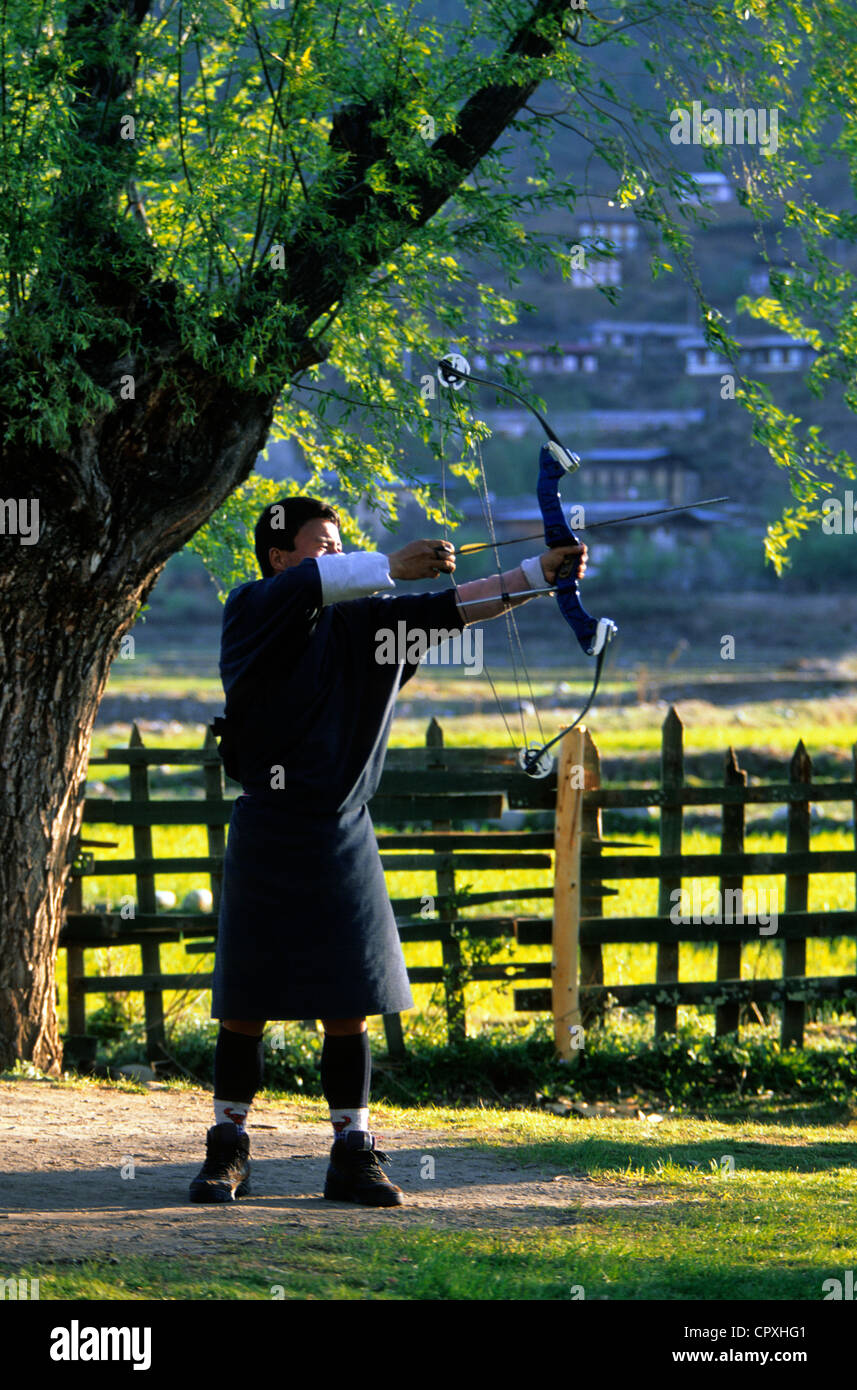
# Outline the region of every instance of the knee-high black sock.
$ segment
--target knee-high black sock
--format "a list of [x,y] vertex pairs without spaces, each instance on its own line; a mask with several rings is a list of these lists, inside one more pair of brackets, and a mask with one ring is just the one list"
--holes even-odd
[[215,1123],[232,1120],[241,1129],[255,1094],[261,1088],[264,1072],[264,1038],[230,1031],[221,1024],[215,1049],[214,1072]]
[[321,1059],[321,1078],[323,1091],[328,1104],[335,1134],[342,1135],[352,1129],[364,1131],[368,1129],[368,1106],[371,1072],[371,1053],[368,1033],[365,1029],[362,1033],[340,1036],[325,1034]]

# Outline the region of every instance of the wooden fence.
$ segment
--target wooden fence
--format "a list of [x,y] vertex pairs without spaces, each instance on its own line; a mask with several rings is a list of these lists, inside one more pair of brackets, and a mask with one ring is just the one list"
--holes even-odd
[[[737,1030],[742,1006],[780,1006],[783,1044],[802,1044],[807,1004],[831,999],[852,1009],[857,998],[857,976],[806,977],[807,939],[856,937],[855,911],[807,912],[810,875],[857,872],[857,829],[854,851],[810,851],[810,808],[813,803],[846,802],[857,811],[857,757],[852,782],[813,784],[810,759],[800,742],[784,782],[751,787],[729,749],[721,786],[690,786],[685,783],[682,724],[672,709],[663,726],[660,785],[602,787],[599,754],[588,732],[574,729],[563,742],[558,766],[550,777],[536,781],[519,772],[510,749],[447,749],[439,726],[432,720],[424,748],[389,750],[379,791],[371,804],[385,871],[429,871],[437,888],[428,918],[425,898],[392,898],[402,942],[440,942],[443,966],[410,968],[411,983],[443,986],[449,1038],[466,1037],[465,987],[468,980],[512,983],[517,1011],[553,1011],[556,1048],[568,1056],[571,1029],[592,1027],[612,1004],[654,1007],[655,1035],[675,1031],[679,1004],[714,1010],[718,1036]],[[200,749],[147,748],[135,727],[128,748],[113,748],[90,764],[129,767],[129,801],[86,797],[85,822],[132,826],[134,855],[129,859],[95,858],[96,843],[83,841],[73,869],[61,946],[67,948],[69,1035],[86,1035],[86,994],[143,991],[148,1055],[155,1061],[164,1050],[163,991],[210,987],[210,974],[164,974],[160,967],[160,944],[183,940],[187,954],[212,951],[216,931],[223,853],[232,800],[224,794],[224,775],[211,734]],[[722,895],[742,893],[747,876],[784,876],[787,888],[774,939],[782,943],[782,978],[741,980],[742,946],[761,937],[757,920],[675,921],[675,894],[687,880],[716,879]],[[214,902],[211,914],[159,912],[155,898],[155,875],[201,872],[209,875]],[[625,986],[604,980],[603,946],[608,943],[657,943],[655,981]],[[81,911],[81,883],[89,875],[135,875],[135,916]],[[787,805],[787,847],[782,853],[744,853],[745,810],[753,805]],[[551,946],[551,955],[538,962],[468,964],[461,953],[463,932],[471,938]],[[658,809],[657,846],[603,839],[604,809]],[[712,854],[682,854],[683,809],[712,806],[721,811],[720,850]],[[149,770],[163,765],[200,767],[204,800],[153,799]],[[657,916],[603,916],[604,900],[620,893],[614,881],[658,880]],[[208,853],[204,857],[154,856],[153,825],[205,825]],[[112,944],[141,946],[140,974],[92,977],[85,974],[85,950]],[[700,983],[679,980],[679,942],[717,942],[716,980]],[[550,900],[550,915],[464,915],[461,908]],[[546,812],[546,827],[503,831],[496,825],[504,809]],[[553,869],[553,885],[501,886],[504,872]],[[461,893],[461,874],[482,870],[499,875],[496,890]],[[401,1054],[404,1046],[400,1018],[384,1018],[390,1053]]]

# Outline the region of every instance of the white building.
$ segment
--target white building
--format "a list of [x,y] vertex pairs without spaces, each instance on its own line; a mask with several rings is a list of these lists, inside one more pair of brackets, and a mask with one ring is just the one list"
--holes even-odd
[[699,204],[727,204],[735,201],[735,195],[734,188],[725,174],[721,172],[711,171],[692,173],[691,177],[698,187],[698,192],[696,196],[687,197],[686,201]]
[[524,341],[516,341],[502,344],[488,345],[484,352],[473,354],[473,366],[475,371],[482,372],[494,364],[502,366],[517,360],[530,374],[557,375],[581,373],[594,373],[598,371],[598,358],[591,343],[561,343],[553,345]]
[[571,272],[571,287],[586,289],[604,285],[621,286],[622,282],[622,266],[619,259],[613,259],[587,258],[586,267],[573,266]]
[[606,220],[604,221],[582,221],[579,228],[580,237],[590,241],[614,246],[617,251],[632,251],[638,246],[639,228],[635,220],[620,221],[616,220]]
[[[746,337],[738,340],[740,350],[738,364],[741,369],[758,372],[793,372],[811,366],[816,352],[805,340],[797,340],[779,335]],[[688,337],[680,341],[678,345],[685,355],[685,375],[717,375],[729,372],[730,360],[711,349],[703,337]]]

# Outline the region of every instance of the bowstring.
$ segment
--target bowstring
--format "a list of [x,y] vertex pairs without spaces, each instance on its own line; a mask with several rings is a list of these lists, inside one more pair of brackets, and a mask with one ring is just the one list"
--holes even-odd
[[[529,747],[523,703],[521,699],[521,678],[519,672],[520,661],[542,744],[545,739],[514,610],[506,606],[504,613],[507,640],[514,681],[524,750]],[[489,547],[493,552],[497,577],[504,588],[493,514],[490,504],[481,440],[477,437],[476,444],[479,478],[478,491],[484,524],[489,537]],[[439,431],[443,513],[444,517],[444,539],[448,541],[448,515],[446,485],[446,462],[443,444],[443,418],[438,392],[437,401],[437,415]],[[494,700],[503,722],[511,746],[515,748],[515,741],[489,667],[483,662],[483,668],[491,689]],[[454,577],[449,575],[453,588],[462,607],[468,606],[461,598]],[[454,415],[458,414],[451,397],[449,404]]]
[[[524,750],[530,746],[526,728],[523,705],[520,696],[520,680],[518,672],[518,660],[523,671],[526,686],[534,712],[541,742],[545,738],[524,653],[521,637],[514,610],[510,605],[504,612],[508,642],[518,705],[521,718],[521,731]],[[481,440],[477,439],[476,448],[481,484],[481,501],[484,519],[488,532],[498,578],[503,579],[493,515],[491,510]]]
[[[442,501],[444,517],[444,540],[449,541],[449,530],[446,485],[446,459],[443,445],[444,433],[444,425],[439,394],[438,392],[436,413],[439,433],[439,445],[441,469],[442,491]],[[489,669],[483,662],[483,667],[491,689],[494,700],[506,730],[510,744],[514,747],[514,739]],[[448,576],[460,607],[466,609],[467,605],[461,597],[454,575],[450,573]]]

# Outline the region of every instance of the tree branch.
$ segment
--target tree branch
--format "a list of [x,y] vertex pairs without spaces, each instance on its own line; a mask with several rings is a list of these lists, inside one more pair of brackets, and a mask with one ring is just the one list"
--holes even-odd
[[[259,266],[236,304],[238,317],[226,331],[236,334],[279,302],[300,311],[291,321],[298,337],[308,334],[317,320],[344,296],[350,284],[376,267],[416,228],[425,225],[471,173],[540,84],[542,78],[482,86],[462,106],[455,132],[443,135],[430,147],[437,168],[428,176],[408,178],[390,164],[388,175],[399,196],[377,194],[365,181],[369,169],[387,156],[387,143],[372,130],[382,111],[381,100],[346,107],[335,113],[329,145],[344,167],[324,179],[328,193],[315,195],[286,246],[286,270],[274,271],[266,264]],[[503,51],[502,57],[541,60],[557,50],[563,40],[569,12],[568,0],[539,0]],[[365,236],[352,239],[353,249],[333,260],[323,229],[332,226],[365,229]],[[316,362],[324,358],[319,342],[304,337],[303,360],[317,351]],[[417,210],[406,218],[401,211],[400,199]]]

